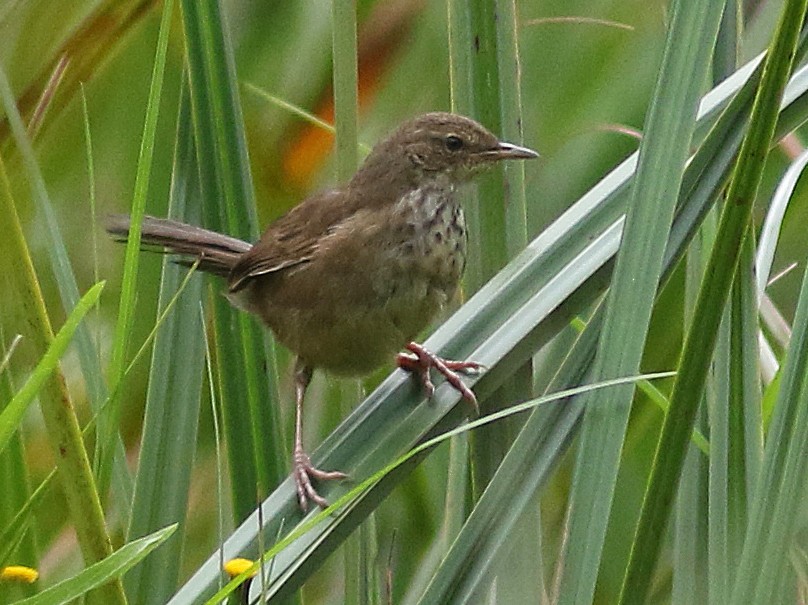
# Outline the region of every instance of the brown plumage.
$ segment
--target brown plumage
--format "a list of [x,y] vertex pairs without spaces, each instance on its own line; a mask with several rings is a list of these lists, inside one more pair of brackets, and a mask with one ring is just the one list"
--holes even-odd
[[[348,184],[310,196],[268,228],[254,245],[214,232],[170,220],[145,217],[142,226],[142,243],[179,255],[188,263],[200,258],[199,269],[228,278],[228,298],[236,306],[258,316],[296,356],[297,411],[294,470],[301,507],[306,508],[309,498],[322,506],[327,505],[312,486],[311,479],[344,478],[343,473],[316,470],[303,450],[301,436],[303,395],[315,367],[341,375],[361,375],[376,369],[405,347],[413,354],[396,357],[400,366],[418,373],[431,391],[428,370],[434,366],[471,401],[474,397],[454,371],[475,368],[475,363],[444,362],[411,341],[423,330],[453,295],[461,279],[466,257],[466,233],[462,209],[455,196],[456,187],[499,160],[537,158],[534,151],[502,142],[474,120],[453,114],[429,113],[404,123],[391,136],[377,144]],[[107,231],[125,240],[129,227],[128,217],[115,216],[109,219]]]

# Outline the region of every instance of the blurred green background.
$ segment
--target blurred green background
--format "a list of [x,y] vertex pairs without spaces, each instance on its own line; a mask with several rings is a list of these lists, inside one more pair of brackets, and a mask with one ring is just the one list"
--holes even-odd
[[[9,76],[25,117],[61,55],[69,58],[63,77],[34,145],[82,292],[99,277],[107,280],[100,311],[89,319],[103,355],[108,354],[117,311],[123,248],[108,240],[96,219],[106,213],[127,211],[131,202],[162,3],[150,1],[4,0],[0,5],[0,62]],[[524,143],[542,153],[542,160],[525,165],[529,230],[532,238],[639,144],[630,131],[640,131],[665,39],[669,3],[659,0],[525,0],[517,3],[522,95]],[[313,190],[333,183],[332,138],[259,94],[256,88],[331,121],[331,10],[330,3],[226,0],[222,4],[234,45],[260,222],[264,226]],[[370,145],[404,119],[425,111],[451,109],[446,2],[429,0],[359,0],[360,141]],[[442,446],[381,507],[377,521],[380,553],[393,552],[393,578],[415,578],[441,522],[448,449]],[[190,525],[182,566],[185,577],[216,548],[216,510],[209,497],[216,485],[215,455],[209,406],[204,405],[189,510]],[[175,14],[147,212],[161,217],[166,211],[184,50],[179,17]],[[54,326],[65,318],[43,249],[43,220],[37,214],[6,123],[0,121],[0,150],[9,166],[15,196]],[[642,438],[657,429],[662,415],[650,406],[635,413],[626,446],[640,450],[622,470],[612,531],[622,534],[633,520],[654,442]],[[46,556],[36,564],[50,578],[77,568],[79,556],[55,494],[37,517],[37,535]],[[653,367],[670,366],[678,353],[681,336],[665,328],[680,313],[681,276],[672,282],[658,305],[651,336],[656,345],[645,353]],[[143,361],[126,384],[122,432],[130,460],[136,461],[148,367]],[[141,342],[152,328],[159,282],[160,258],[143,257],[132,342]],[[801,186],[789,210],[774,272],[805,257],[806,196]],[[547,544],[554,548],[560,542],[569,468],[562,468],[542,500]],[[780,2],[750,2],[743,60],[756,55],[766,42]],[[39,480],[52,468],[53,459],[37,412],[31,412],[25,426],[27,461],[33,480]],[[309,404],[307,427],[315,443],[335,425],[340,415],[325,406],[326,379],[318,376]],[[340,602],[333,561],[308,584],[312,602]],[[96,217],[90,209],[87,158],[79,82],[87,98],[95,166]],[[769,292],[788,318],[792,316],[801,270],[783,277]],[[7,288],[0,288],[0,326],[3,344],[12,339],[20,303]],[[89,417],[76,357],[72,353],[62,365],[83,421]],[[767,199],[789,159],[786,151],[773,154],[760,198]],[[23,343],[14,360],[12,377],[20,383],[34,360]],[[282,368],[286,420],[290,434],[292,413],[289,368]],[[579,17],[604,21],[562,20],[557,17]],[[17,270],[0,259],[4,273]],[[611,595],[619,586],[598,588]],[[619,570],[602,578],[622,578]]]

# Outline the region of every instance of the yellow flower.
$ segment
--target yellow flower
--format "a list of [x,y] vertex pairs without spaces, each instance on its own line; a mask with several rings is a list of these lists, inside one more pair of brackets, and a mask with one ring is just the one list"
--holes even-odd
[[37,570],[29,567],[16,565],[18,566],[9,566],[4,568],[0,568],[0,580],[5,581],[25,583],[32,583],[36,582],[39,576]]
[[[237,576],[246,571],[254,565],[254,561],[243,558],[235,558],[228,561],[224,564],[224,571],[232,578]],[[253,570],[250,577],[256,576],[256,570]]]

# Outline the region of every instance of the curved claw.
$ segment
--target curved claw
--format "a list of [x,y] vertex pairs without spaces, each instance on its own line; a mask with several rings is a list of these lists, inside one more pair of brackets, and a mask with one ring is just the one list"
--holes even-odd
[[293,474],[295,481],[300,508],[305,512],[308,510],[308,500],[312,501],[322,508],[327,508],[329,505],[328,501],[317,492],[312,483],[312,479],[321,481],[338,480],[347,478],[347,474],[337,471],[323,471],[313,466],[309,457],[304,451],[295,451],[294,458]]
[[421,381],[428,397],[432,396],[434,392],[434,385],[429,374],[430,369],[434,368],[445,377],[446,381],[460,393],[462,397],[472,405],[476,413],[479,414],[479,409],[475,394],[463,382],[457,372],[478,372],[485,368],[481,364],[470,361],[462,361],[446,360],[436,355],[417,343],[412,342],[405,346],[412,355],[402,353],[397,356],[397,365],[401,368],[417,375]]

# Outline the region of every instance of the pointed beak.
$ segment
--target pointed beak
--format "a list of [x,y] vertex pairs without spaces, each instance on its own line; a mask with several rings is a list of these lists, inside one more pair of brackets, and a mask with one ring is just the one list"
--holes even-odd
[[498,159],[532,159],[540,157],[538,153],[528,148],[505,142],[500,142],[493,154]]

